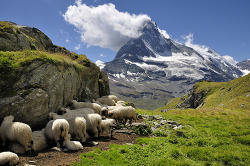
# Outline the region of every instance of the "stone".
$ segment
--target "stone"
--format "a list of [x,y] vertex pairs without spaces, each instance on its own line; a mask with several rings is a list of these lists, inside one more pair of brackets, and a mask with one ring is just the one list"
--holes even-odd
[[92,144],[91,145],[95,146],[99,144],[98,142],[92,141],[88,143]]
[[154,121],[154,126],[155,128],[159,128],[161,125],[159,123],[155,122]]
[[173,127],[173,130],[177,130],[182,128],[182,125],[177,126]]
[[153,116],[149,116],[148,119],[150,121],[157,119]]
[[168,119],[167,123],[171,125],[178,125],[180,124],[176,121],[169,121]]
[[168,123],[167,120],[162,120],[161,119],[160,124],[164,125]]
[[168,112],[170,110],[168,109],[162,109],[161,112]]
[[137,117],[139,119],[143,119],[143,116],[140,114],[138,114]]

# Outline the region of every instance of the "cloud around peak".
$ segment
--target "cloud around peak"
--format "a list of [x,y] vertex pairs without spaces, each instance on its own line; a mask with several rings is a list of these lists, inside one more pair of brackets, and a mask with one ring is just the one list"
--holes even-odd
[[116,9],[114,4],[111,3],[102,5],[96,7],[83,4],[81,0],[76,0],[76,4],[69,6],[65,14],[63,14],[65,21],[75,26],[81,35],[81,40],[85,43],[90,46],[99,46],[103,48],[109,48],[115,51],[117,51],[125,44],[131,39],[138,38],[141,34],[140,30],[143,28],[140,28],[144,25],[145,21],[149,21],[152,19],[148,15],[142,14],[137,15],[126,12],[121,12]]

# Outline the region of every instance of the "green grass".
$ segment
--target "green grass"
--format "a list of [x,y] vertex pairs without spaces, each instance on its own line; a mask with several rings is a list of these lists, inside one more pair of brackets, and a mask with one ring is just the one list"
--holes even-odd
[[24,66],[28,66],[30,64],[34,61],[38,60],[42,61],[46,63],[50,63],[56,65],[72,66],[79,70],[84,67],[84,62],[86,63],[90,63],[90,62],[86,57],[85,55],[79,55],[78,54],[77,59],[72,59],[72,57],[60,54],[54,54],[46,52],[38,51],[30,51],[6,52],[0,51],[0,67],[1,75],[4,76],[8,77],[13,75]]
[[72,165],[193,165],[215,165],[243,165],[245,166],[250,165],[250,110],[224,110],[217,108],[200,108],[202,109],[172,110],[162,114],[160,111],[150,111],[139,109],[135,111],[141,114],[156,115],[162,115],[165,119],[177,121],[184,126],[182,129],[176,130],[170,130],[170,135],[163,137],[155,137],[137,138],[138,144],[132,145],[111,145],[107,151],[102,151],[98,149],[81,155],[81,162],[77,163],[72,163]]
[[[204,101],[204,103],[203,108],[207,108],[216,107],[224,109],[248,110],[250,109],[250,74],[247,75],[233,80],[228,82],[210,82],[204,81],[196,83],[193,89],[194,91],[193,95],[199,94],[203,93],[203,98],[200,100]],[[188,95],[182,96],[184,97],[174,99],[167,103],[168,104],[160,109],[172,109],[177,108],[177,105],[183,102],[187,99]]]
[[4,93],[0,95],[1,96],[12,96],[16,94],[16,89],[13,89],[13,85],[18,81],[23,71],[28,67],[35,61],[41,61],[44,63],[49,63],[58,66],[74,67],[77,72],[81,72],[92,63],[87,59],[85,55],[78,55],[74,53],[71,53],[71,55],[56,54],[48,53],[48,52],[25,50],[26,51],[21,51],[13,52],[15,51],[8,52],[0,51],[0,82],[4,82],[5,83],[3,87],[0,87],[5,89]]

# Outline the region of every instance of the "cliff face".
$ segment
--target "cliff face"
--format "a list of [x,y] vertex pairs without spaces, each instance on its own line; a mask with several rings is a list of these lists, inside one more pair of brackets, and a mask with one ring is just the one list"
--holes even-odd
[[[15,120],[29,124],[33,129],[41,126],[45,126],[49,112],[56,112],[59,108],[67,105],[70,100],[75,99],[80,101],[96,99],[101,96],[109,94],[109,85],[106,73],[100,70],[95,64],[91,62],[83,55],[76,55],[66,50],[67,54],[61,54],[60,51],[55,54],[41,51],[34,51],[4,52],[12,47],[5,47],[5,49],[0,50],[0,124],[5,116],[11,115],[15,115]],[[41,41],[50,41],[47,36],[41,37]],[[3,46],[3,40],[0,36],[0,45]],[[21,48],[26,48],[26,45]],[[39,43],[43,46],[42,42]]]

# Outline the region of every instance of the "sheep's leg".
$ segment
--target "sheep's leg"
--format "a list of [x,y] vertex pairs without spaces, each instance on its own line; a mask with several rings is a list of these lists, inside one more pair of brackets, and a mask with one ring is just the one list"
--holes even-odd
[[97,127],[93,132],[94,132],[94,137],[96,137],[100,136],[100,132]]
[[109,129],[107,128],[105,128],[106,134],[108,138],[109,136]]

